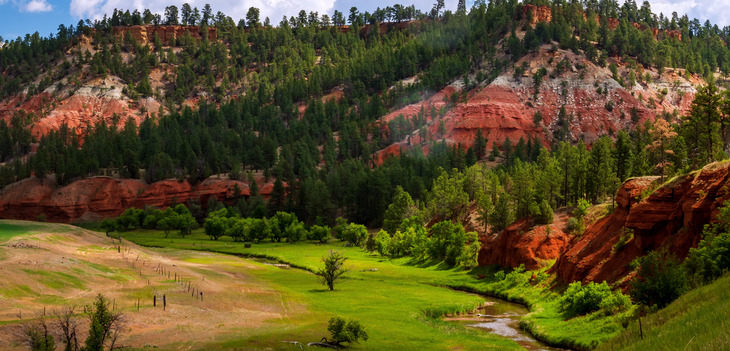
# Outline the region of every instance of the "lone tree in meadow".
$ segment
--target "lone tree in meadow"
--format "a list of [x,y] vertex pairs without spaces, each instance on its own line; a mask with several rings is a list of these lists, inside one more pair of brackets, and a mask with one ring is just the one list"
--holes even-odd
[[334,282],[348,270],[344,267],[344,263],[347,258],[343,256],[340,252],[330,250],[329,255],[321,258],[325,265],[323,269],[321,269],[316,273],[322,283],[323,284],[327,285],[330,291],[334,290]]

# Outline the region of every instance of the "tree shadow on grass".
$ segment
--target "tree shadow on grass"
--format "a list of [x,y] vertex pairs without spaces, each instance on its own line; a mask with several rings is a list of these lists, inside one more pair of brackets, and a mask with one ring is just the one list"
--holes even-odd
[[455,267],[447,265],[444,261],[434,260],[436,259],[426,260],[421,260],[413,258],[404,263],[404,265],[409,266],[420,268],[429,268],[433,267],[437,270],[441,270],[442,271],[454,269]]
[[321,288],[323,289],[312,289],[308,290],[308,292],[313,293],[319,293],[330,292],[330,290],[326,288]]

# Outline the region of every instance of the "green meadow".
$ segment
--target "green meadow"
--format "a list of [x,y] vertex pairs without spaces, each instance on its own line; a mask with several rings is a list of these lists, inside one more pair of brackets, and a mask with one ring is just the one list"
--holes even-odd
[[[284,340],[315,341],[326,335],[326,321],[333,316],[341,316],[357,320],[367,328],[371,340],[356,346],[360,349],[520,349],[516,342],[482,331],[469,329],[454,323],[441,321],[439,317],[447,314],[470,311],[485,300],[479,294],[497,297],[529,306],[532,312],[523,317],[522,326],[552,345],[584,349],[590,349],[618,334],[622,329],[620,323],[628,314],[606,317],[595,314],[566,320],[558,310],[559,294],[550,289],[553,285],[552,278],[543,272],[538,272],[539,281],[531,281],[532,272],[515,271],[503,278],[494,274],[500,271],[494,267],[482,267],[470,271],[448,268],[433,262],[414,262],[411,258],[389,259],[356,247],[347,247],[336,239],[327,244],[316,244],[311,242],[287,243],[260,243],[246,249],[243,243],[226,240],[211,241],[200,229],[184,238],[172,233],[166,239],[161,232],[137,230],[123,233],[124,238],[143,246],[180,250],[196,250],[230,254],[267,262],[288,263],[292,268],[264,265],[266,269],[247,272],[271,284],[291,298],[304,303],[308,310],[307,318],[287,321],[282,332],[273,331],[264,338],[258,337],[254,344],[260,346],[271,345]],[[327,291],[312,272],[322,265],[321,260],[331,250],[340,250],[348,259],[345,264],[349,270],[335,286],[335,291]],[[244,338],[221,343],[220,347],[234,347],[238,345],[249,345],[253,340]]]

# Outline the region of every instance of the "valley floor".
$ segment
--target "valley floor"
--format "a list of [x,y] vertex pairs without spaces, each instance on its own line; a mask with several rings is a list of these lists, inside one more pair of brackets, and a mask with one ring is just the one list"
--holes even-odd
[[[199,233],[184,239],[172,235],[167,240],[162,233],[129,232],[129,238],[154,248],[141,247],[123,240],[122,244],[104,235],[70,226],[11,221],[3,221],[0,231],[0,270],[4,278],[0,284],[0,349],[25,349],[18,341],[21,325],[42,315],[45,308],[47,316],[66,305],[87,305],[99,293],[104,293],[126,317],[127,322],[122,344],[136,348],[157,347],[163,349],[300,349],[289,341],[307,342],[318,341],[327,334],[327,320],[337,315],[358,320],[365,326],[371,337],[365,344],[355,345],[355,349],[520,349],[519,345],[511,340],[427,317],[426,313],[437,314],[471,310],[484,301],[482,297],[424,283],[435,277],[463,276],[464,272],[395,264],[352,248],[346,249],[350,271],[333,292],[327,291],[310,272],[273,265],[269,263],[209,252],[211,245],[243,249],[243,243],[211,242]],[[268,244],[253,246],[258,249],[287,252],[298,255],[302,266],[315,266],[324,253],[335,247],[310,244]],[[151,307],[154,294],[160,297],[165,294],[168,304],[165,312],[159,305]],[[204,293],[203,300],[191,296],[187,284]],[[86,317],[80,316],[81,330],[85,330]]]
[[[729,337],[726,329],[728,277],[709,286],[690,292],[664,310],[644,318],[644,340],[639,339],[632,310],[613,316],[603,316],[598,313],[566,320],[558,310],[560,286],[543,270],[534,272],[515,270],[505,275],[493,267],[483,267],[467,272],[432,263],[415,262],[408,258],[390,259],[333,241],[328,244],[302,243],[263,243],[247,248],[243,244],[225,240],[211,241],[199,230],[184,238],[155,231],[124,232],[122,241],[94,232],[67,225],[0,220],[0,345],[0,349],[26,349],[19,340],[21,326],[40,317],[45,309],[47,316],[65,306],[75,305],[80,313],[98,293],[103,293],[126,318],[126,326],[121,343],[136,349],[301,349],[295,342],[306,344],[328,336],[327,322],[333,315],[354,319],[364,325],[370,337],[367,342],[353,345],[353,349],[445,350],[498,350],[519,349],[529,345],[438,318],[470,311],[484,303],[485,297],[465,291],[494,296],[528,305],[531,312],[522,318],[521,325],[542,340],[554,345],[579,349],[671,349],[670,345],[686,345],[688,349],[727,349]],[[348,259],[345,264],[349,270],[331,292],[319,283],[312,272],[321,266],[321,258],[331,250],[340,250]],[[81,336],[86,337],[87,317],[79,316]],[[164,312],[159,299],[164,295],[168,303]],[[153,308],[152,297],[156,295],[158,304]]]

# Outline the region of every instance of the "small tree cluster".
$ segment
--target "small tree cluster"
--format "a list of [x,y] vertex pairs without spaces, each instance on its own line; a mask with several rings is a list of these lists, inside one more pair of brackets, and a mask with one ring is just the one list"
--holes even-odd
[[295,215],[287,212],[278,212],[270,218],[242,218],[227,208],[209,213],[204,224],[205,233],[214,241],[223,236],[229,236],[235,241],[242,241],[259,243],[268,240],[272,242],[280,242],[284,240],[291,243],[309,239],[325,243],[330,239],[330,227],[314,225],[307,230],[305,224],[299,221]]
[[613,292],[605,281],[600,284],[591,282],[583,286],[581,282],[572,282],[564,293],[560,301],[560,310],[569,317],[579,316],[600,310],[604,311],[605,313],[612,314],[628,309],[631,305],[631,301],[628,296],[622,294],[620,291]]
[[109,300],[99,293],[90,307],[88,315],[89,321],[89,333],[83,344],[79,344],[79,335],[77,318],[79,315],[72,306],[59,311],[55,311],[53,321],[47,321],[45,315],[39,317],[35,322],[31,322],[22,326],[21,340],[28,345],[32,351],[51,351],[56,349],[56,342],[54,335],[60,336],[60,340],[64,345],[63,349],[70,351],[95,351],[112,350],[120,348],[118,342],[125,321],[123,313],[116,313],[111,311]]
[[184,236],[189,234],[198,226],[197,222],[188,208],[183,204],[179,204],[174,207],[169,207],[163,211],[152,207],[145,209],[129,208],[123,212],[120,216],[114,219],[108,218],[103,220],[101,225],[108,235],[112,232],[118,230],[128,230],[132,228],[138,229],[142,228],[164,230],[166,238],[171,230],[178,230],[180,235]]

